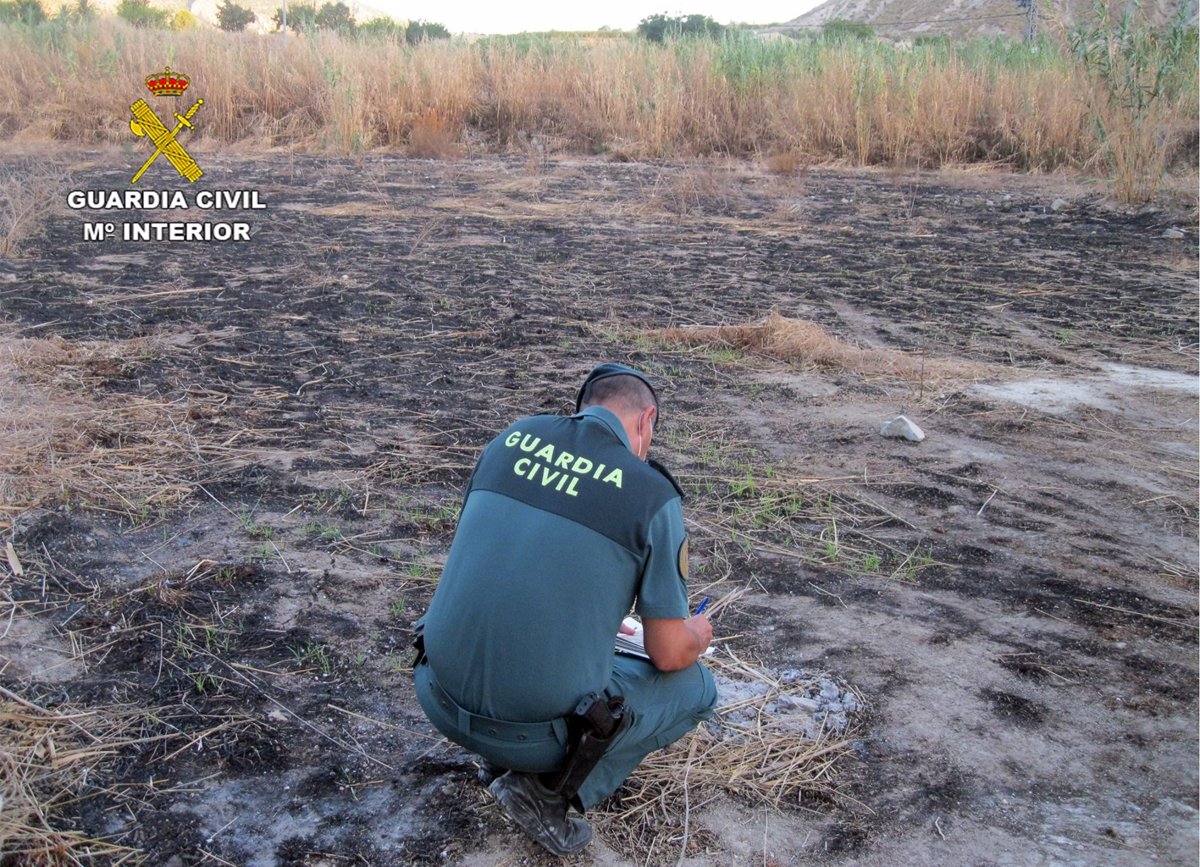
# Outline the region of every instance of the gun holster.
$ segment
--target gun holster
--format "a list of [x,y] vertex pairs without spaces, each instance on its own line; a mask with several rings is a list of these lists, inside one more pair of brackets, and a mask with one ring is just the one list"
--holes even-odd
[[415,670],[426,658],[424,639],[424,622],[419,622],[414,625],[412,645],[415,653],[412,663],[412,669]]
[[628,726],[630,720],[621,696],[609,698],[598,692],[591,692],[581,700],[572,714],[567,717],[569,744],[565,764],[550,787],[571,802],[575,801],[578,790],[617,736]]

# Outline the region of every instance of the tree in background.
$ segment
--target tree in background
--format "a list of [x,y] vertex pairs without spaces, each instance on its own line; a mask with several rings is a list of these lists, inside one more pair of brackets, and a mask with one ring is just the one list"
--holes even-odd
[[315,23],[318,29],[334,31],[344,35],[352,34],[356,26],[353,15],[349,7],[340,1],[335,3],[329,2],[324,3],[316,14]]
[[0,22],[33,25],[43,23],[46,19],[45,11],[38,0],[3,0],[0,4]]
[[[291,30],[298,33],[308,33],[316,30],[316,21],[317,11],[315,6],[311,4],[289,5],[287,12],[287,27]],[[283,29],[283,9],[281,7],[276,9],[272,19],[277,30]]]
[[133,26],[143,28],[164,28],[167,24],[171,14],[168,10],[154,8],[149,5],[149,0],[122,0],[117,8],[117,15]]
[[405,29],[405,39],[408,44],[413,45],[423,41],[438,39],[448,39],[451,35],[443,24],[416,20],[418,21],[409,21]]
[[643,19],[638,25],[637,30],[640,36],[654,42],[662,43],[669,39],[687,36],[718,38],[724,33],[725,28],[710,17],[697,14],[673,17],[662,14],[656,14]]
[[[319,29],[338,32],[347,35],[353,34],[356,28],[352,12],[344,2],[326,2],[319,9],[313,4],[303,4],[289,5],[287,11],[287,28],[298,33],[310,33]],[[283,29],[283,8],[279,7],[272,17],[276,30]]]
[[255,15],[252,11],[229,0],[225,1],[217,10],[217,16],[220,29],[229,32],[239,32],[255,21]]

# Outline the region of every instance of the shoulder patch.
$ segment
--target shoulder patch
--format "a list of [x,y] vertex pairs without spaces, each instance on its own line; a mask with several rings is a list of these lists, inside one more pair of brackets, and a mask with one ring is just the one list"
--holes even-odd
[[679,572],[685,583],[689,577],[688,554],[688,539],[685,537],[679,548],[678,557],[678,564]]
[[684,493],[680,486],[676,480],[663,464],[652,458],[648,458],[646,463],[669,481],[682,501],[685,498]]

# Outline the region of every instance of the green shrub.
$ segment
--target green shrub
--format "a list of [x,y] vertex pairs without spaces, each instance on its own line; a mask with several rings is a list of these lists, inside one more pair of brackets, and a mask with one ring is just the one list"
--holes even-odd
[[822,35],[827,39],[834,41],[843,42],[853,40],[872,40],[876,37],[872,27],[864,22],[854,21],[843,19],[834,19],[825,24],[822,30]]
[[192,13],[185,9],[176,11],[170,19],[169,24],[170,29],[176,31],[181,31],[197,27],[199,24],[199,19]]
[[943,50],[951,48],[951,41],[948,35],[940,34],[918,34],[913,37],[913,43],[915,47],[933,48]]
[[[317,10],[314,4],[297,4],[288,6],[286,17],[287,28],[298,33],[309,33],[317,30]],[[272,19],[277,30],[283,29],[284,23],[284,11],[281,7],[276,9]]]
[[252,11],[229,0],[225,1],[217,10],[217,16],[220,29],[229,32],[238,32],[244,30],[246,26],[254,22],[256,16]]
[[43,23],[46,19],[45,11],[38,0],[3,0],[0,4],[0,22],[33,25]]
[[315,24],[318,29],[336,32],[346,35],[354,33],[356,25],[353,15],[349,7],[340,1],[335,3],[325,2],[315,16]]
[[122,0],[117,8],[117,15],[133,26],[143,28],[165,28],[171,15],[168,10],[154,8],[149,5],[149,0]]
[[404,38],[406,28],[391,18],[385,17],[376,17],[359,25],[356,32],[361,37],[379,39],[399,39]]
[[405,30],[405,38],[407,43],[411,45],[424,41],[439,39],[448,39],[450,34],[446,27],[439,23],[428,22],[417,20],[409,21]]
[[644,19],[638,24],[637,31],[640,36],[653,42],[663,43],[667,40],[687,36],[718,38],[724,33],[725,28],[710,17],[697,14],[673,17],[662,14],[655,14]]

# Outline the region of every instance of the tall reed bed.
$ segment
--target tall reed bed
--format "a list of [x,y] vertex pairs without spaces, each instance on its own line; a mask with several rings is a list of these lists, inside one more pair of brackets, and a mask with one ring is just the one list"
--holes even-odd
[[[418,44],[346,39],[326,33],[288,39],[196,29],[177,33],[131,29],[113,18],[76,24],[53,21],[35,28],[0,28],[0,137],[92,143],[128,141],[128,104],[141,93],[143,76],[168,64],[193,76],[192,95],[206,98],[200,134],[220,142],[297,146],[342,152],[443,141],[476,148],[504,148],[533,139],[552,152],[621,152],[631,157],[742,156],[792,152],[804,160],[931,167],[972,162],[1001,162],[1027,171],[1105,165],[1105,132],[1094,122],[1096,77],[1067,50],[1045,42],[1035,51],[998,42],[961,47],[940,44],[904,49],[880,42],[762,41],[746,34],[721,41],[682,41],[662,46],[630,39],[516,37]],[[1194,57],[1177,87],[1160,101],[1157,136],[1168,152],[1180,141],[1193,148],[1198,115]]]

